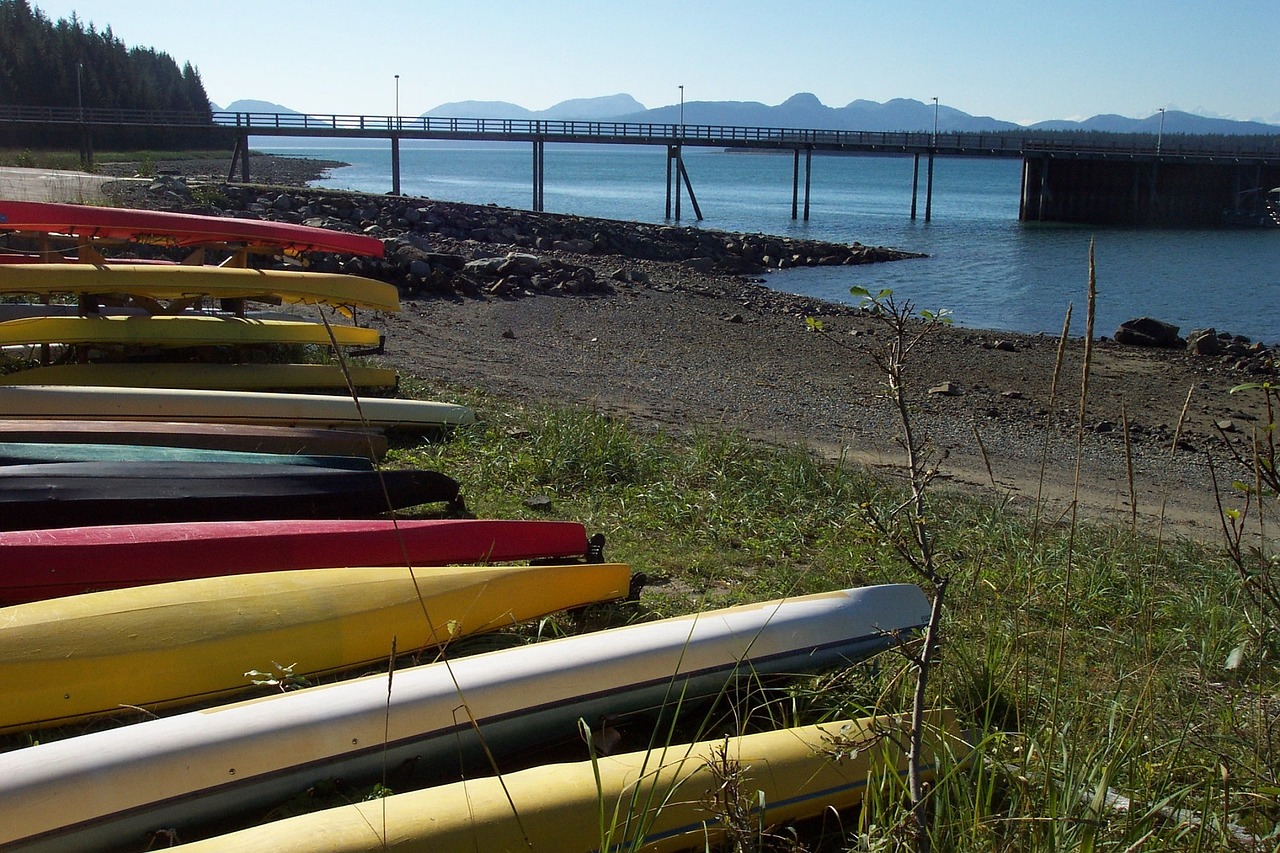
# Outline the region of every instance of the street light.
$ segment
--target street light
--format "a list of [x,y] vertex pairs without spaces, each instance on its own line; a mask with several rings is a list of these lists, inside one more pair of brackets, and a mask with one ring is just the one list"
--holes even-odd
[[681,138],[684,134],[684,84],[678,85],[680,97],[679,120]]
[[77,92],[78,118],[83,121],[82,81],[83,62],[77,62]]
[[1157,156],[1159,156],[1161,152],[1166,108],[1159,108],[1160,117],[1160,121],[1156,152]]
[[932,100],[934,104],[934,120],[932,140],[933,147],[936,147],[938,130],[938,98],[933,96]]
[[399,73],[394,75],[395,83],[395,116],[397,120],[397,126],[399,123],[399,117],[400,113],[399,104],[399,83],[400,77]]

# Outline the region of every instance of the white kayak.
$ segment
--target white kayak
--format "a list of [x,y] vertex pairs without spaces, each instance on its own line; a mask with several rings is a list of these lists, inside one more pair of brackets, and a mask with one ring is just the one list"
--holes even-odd
[[11,818],[0,823],[0,845],[23,842],[23,849],[70,851],[143,846],[150,831],[195,825],[247,809],[266,809],[327,780],[377,780],[384,769],[411,766],[431,771],[474,761],[481,746],[499,760],[537,742],[577,737],[579,718],[596,728],[606,716],[656,710],[715,696],[739,680],[774,673],[814,672],[858,661],[899,642],[926,624],[930,604],[917,586],[899,584],[860,588],[728,608],[575,636],[396,671],[390,684],[385,674],[326,685],[41,744],[0,755],[0,799]]

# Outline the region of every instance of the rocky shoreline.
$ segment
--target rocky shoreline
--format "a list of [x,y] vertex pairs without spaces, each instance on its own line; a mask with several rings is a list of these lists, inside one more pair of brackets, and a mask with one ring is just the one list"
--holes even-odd
[[[666,428],[730,427],[768,441],[801,442],[817,451],[892,470],[898,458],[895,417],[883,399],[875,358],[885,330],[860,309],[772,291],[758,277],[767,270],[811,264],[911,263],[910,255],[853,244],[845,246],[400,197],[364,195],[300,188],[297,180],[308,164],[314,179],[330,163],[282,163],[285,186],[226,184],[226,165],[172,164],[175,174],[125,188],[121,203],[278,219],[379,235],[389,247],[386,260],[330,259],[321,265],[395,282],[406,309],[382,319],[388,334],[387,359],[403,373],[434,385],[474,386],[504,397],[596,406]],[[1093,348],[1089,399],[1082,421],[1078,393],[1084,351],[1079,339],[1069,340],[1060,366],[1052,337],[944,327],[918,349],[912,369],[916,416],[937,445],[952,485],[1026,499],[1075,501],[1074,464],[1078,437],[1083,467],[1078,501],[1093,514],[1170,521],[1213,536],[1217,511],[1204,453],[1226,454],[1224,442],[1242,438],[1267,416],[1255,400],[1230,388],[1275,366],[1271,352],[1226,334],[1196,335],[1204,354],[1099,341]],[[254,173],[275,182],[271,161],[289,159],[254,157]],[[823,317],[824,333],[807,332],[807,317]],[[1055,365],[1064,389],[1053,394]],[[1068,282],[1071,291],[1082,292],[1084,282]]]
[[[147,186],[117,187],[116,196],[135,206],[258,218],[361,233],[384,239],[387,245],[386,258],[321,259],[317,267],[375,278],[397,285],[403,296],[468,296],[525,297],[547,292],[574,294],[601,292],[606,288],[594,265],[581,263],[582,256],[613,257],[641,263],[615,269],[607,277],[614,281],[648,282],[642,263],[674,264],[689,273],[742,278],[743,285],[757,285],[766,271],[808,266],[854,265],[910,259],[922,255],[856,243],[844,245],[759,234],[740,234],[693,228],[608,220],[553,213],[538,213],[450,202],[260,185],[222,185],[210,192],[184,176],[160,175]],[[773,302],[774,291],[762,290],[756,297]],[[336,163],[313,161],[317,172]],[[796,305],[809,302],[794,296]]]

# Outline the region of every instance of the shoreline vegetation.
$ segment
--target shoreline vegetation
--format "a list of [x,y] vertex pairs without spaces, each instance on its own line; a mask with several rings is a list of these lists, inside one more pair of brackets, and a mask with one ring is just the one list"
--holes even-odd
[[[490,517],[563,516],[605,534],[608,559],[626,561],[649,578],[637,608],[648,617],[868,583],[919,581],[907,552],[924,540],[948,585],[939,659],[929,679],[927,701],[956,708],[976,747],[967,767],[950,767],[929,794],[928,840],[938,850],[1274,850],[1280,835],[1280,678],[1276,670],[1278,610],[1258,590],[1276,590],[1280,569],[1255,514],[1274,522],[1275,495],[1259,495],[1275,395],[1238,385],[1274,381],[1269,353],[1198,355],[1189,351],[945,327],[927,329],[902,363],[903,407],[887,398],[885,362],[895,338],[883,315],[770,291],[753,268],[716,266],[752,258],[737,235],[442,202],[305,189],[327,164],[258,156],[252,166],[263,185],[225,184],[227,162],[153,162],[154,181],[121,186],[118,203],[292,218],[378,234],[389,241],[388,268],[346,262],[340,269],[393,279],[402,289],[402,312],[370,319],[388,333],[382,362],[401,371],[404,393],[459,398],[482,413],[480,422],[441,441],[401,443],[391,454],[393,464],[430,465],[460,480],[472,511]],[[908,659],[890,653],[867,665],[774,689],[754,712],[776,726],[910,708],[915,678]],[[885,779],[833,849],[864,851],[919,849],[899,782]],[[929,502],[913,502],[900,438],[905,423],[924,438]],[[1077,293],[1071,330],[1078,336],[1091,297],[1083,271],[1064,273],[1063,293]],[[582,631],[584,619],[565,618],[543,630]],[[1222,535],[1236,520],[1246,525],[1243,546]],[[595,615],[606,621],[638,617],[628,611]],[[692,245],[700,255],[663,256]]]

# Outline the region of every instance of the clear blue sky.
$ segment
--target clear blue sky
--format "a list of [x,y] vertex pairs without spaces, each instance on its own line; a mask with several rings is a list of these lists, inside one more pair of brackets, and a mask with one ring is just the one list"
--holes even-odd
[[776,104],[798,92],[811,92],[830,107],[856,100],[932,99],[965,112],[1024,123],[1054,118],[1079,119],[1104,112],[1145,118],[1161,107],[1239,119],[1261,119],[1280,124],[1280,0],[984,0],[606,0],[65,0],[32,0],[52,19],[77,15],[100,28],[107,26],[126,44],[156,48],[197,67],[210,98],[221,106],[243,98],[266,100],[305,112],[391,114],[395,107],[395,74],[399,74],[399,112],[408,116],[459,100],[499,100],[538,110],[567,99],[628,93],[650,108],[676,103],[683,83],[686,101],[739,100]]

